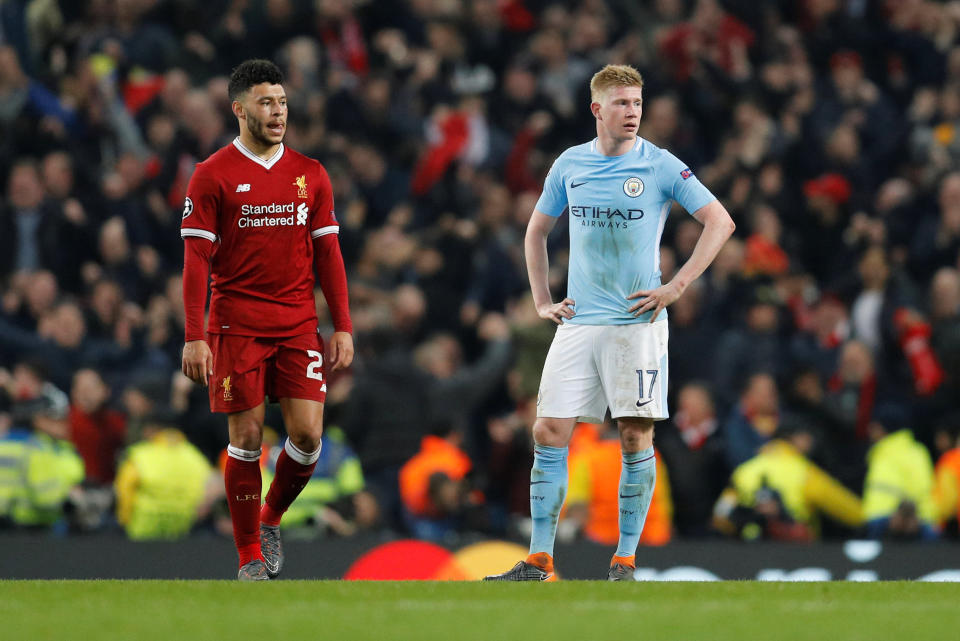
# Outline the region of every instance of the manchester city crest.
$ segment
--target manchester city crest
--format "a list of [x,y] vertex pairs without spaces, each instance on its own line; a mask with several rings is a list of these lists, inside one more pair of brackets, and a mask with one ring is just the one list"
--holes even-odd
[[624,182],[623,189],[626,195],[633,198],[637,197],[644,191],[644,185],[640,178],[636,177],[631,177]]

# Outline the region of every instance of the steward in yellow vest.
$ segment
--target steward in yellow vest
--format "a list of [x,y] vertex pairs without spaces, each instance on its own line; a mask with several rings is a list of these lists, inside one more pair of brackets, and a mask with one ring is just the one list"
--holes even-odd
[[186,439],[182,432],[172,428],[152,429],[148,425],[143,432],[148,438],[128,448],[117,474],[115,485],[117,497],[117,519],[132,540],[172,540],[186,536],[196,521],[199,510],[203,504],[213,469],[201,452]]
[[926,447],[915,440],[912,432],[905,427],[909,419],[905,409],[889,404],[882,404],[875,409],[868,427],[868,435],[874,444],[867,454],[868,469],[864,485],[864,508],[868,524],[868,534],[874,538],[886,537],[930,540],[938,538],[936,510],[933,498],[934,470],[931,456]]
[[723,492],[714,509],[714,525],[720,531],[729,534],[739,533],[742,538],[751,539],[763,537],[782,540],[815,540],[820,534],[820,515],[824,514],[851,528],[860,527],[865,519],[860,499],[806,457],[813,445],[812,436],[806,428],[784,426],[778,433],[778,437],[762,447],[757,455],[737,467],[731,476],[730,487]]
[[64,504],[71,490],[84,480],[84,464],[70,443],[38,432],[16,432],[0,441],[0,518],[18,527],[39,527],[52,525],[62,518]]

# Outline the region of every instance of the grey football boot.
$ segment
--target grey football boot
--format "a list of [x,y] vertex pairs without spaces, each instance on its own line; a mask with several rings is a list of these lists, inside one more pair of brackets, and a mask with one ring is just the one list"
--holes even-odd
[[276,578],[280,573],[283,567],[284,561],[284,557],[279,528],[278,526],[270,526],[260,523],[260,535],[261,551],[263,555],[267,571],[270,578]]
[[519,561],[513,568],[501,574],[487,576],[482,580],[487,581],[555,581],[556,579],[554,572],[548,572],[533,564],[528,563],[524,561]]
[[240,567],[238,574],[238,581],[266,581],[270,579],[266,566],[262,560],[255,559]]
[[618,563],[615,563],[609,567],[607,581],[634,581],[636,580],[634,576],[635,568]]

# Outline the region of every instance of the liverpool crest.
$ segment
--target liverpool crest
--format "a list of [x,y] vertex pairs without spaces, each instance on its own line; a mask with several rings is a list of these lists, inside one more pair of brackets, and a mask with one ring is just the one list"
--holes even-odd
[[301,175],[295,179],[293,185],[297,187],[298,191],[297,196],[302,199],[308,199],[307,186],[305,175]]

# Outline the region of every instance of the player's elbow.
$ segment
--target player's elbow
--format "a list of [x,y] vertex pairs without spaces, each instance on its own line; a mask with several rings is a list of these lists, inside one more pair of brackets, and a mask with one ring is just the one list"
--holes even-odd
[[732,219],[728,213],[723,221],[725,234],[728,239],[734,233],[736,229],[736,225]]
[[711,214],[709,221],[714,228],[723,236],[724,240],[728,238],[734,233],[736,226],[732,218],[724,208],[720,206]]

